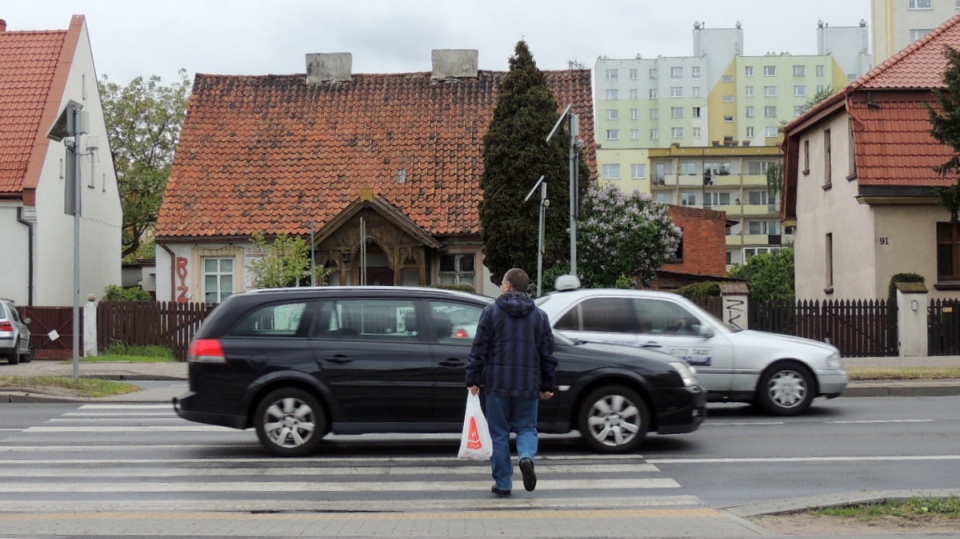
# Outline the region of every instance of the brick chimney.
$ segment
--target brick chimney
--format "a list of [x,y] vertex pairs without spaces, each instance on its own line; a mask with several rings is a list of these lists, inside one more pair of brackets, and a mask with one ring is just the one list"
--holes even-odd
[[0,32],[5,32],[7,24],[5,20],[1,19],[0,20]]
[[475,78],[478,76],[478,50],[472,49],[436,49],[432,51],[432,79]]
[[351,81],[352,77],[352,53],[318,53],[316,54],[306,54],[306,60],[307,74],[306,79],[308,84],[316,84],[324,82],[344,82]]

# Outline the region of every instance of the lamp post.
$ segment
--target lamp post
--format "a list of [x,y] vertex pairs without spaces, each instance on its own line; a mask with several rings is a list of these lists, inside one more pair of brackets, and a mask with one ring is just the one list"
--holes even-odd
[[531,190],[524,199],[524,203],[528,201],[536,190],[539,185],[540,189],[539,222],[538,235],[538,249],[537,272],[537,298],[541,295],[542,291],[543,257],[544,253],[545,231],[545,211],[549,204],[547,197],[547,182],[544,181],[545,176],[542,174]]
[[569,160],[570,204],[569,216],[570,222],[569,230],[570,238],[570,274],[577,276],[576,265],[576,224],[578,204],[578,176],[579,150],[582,146],[582,141],[578,140],[579,130],[578,115],[571,113],[572,103],[565,108],[565,109],[547,137],[545,142],[550,142],[565,120],[567,121],[569,137]]

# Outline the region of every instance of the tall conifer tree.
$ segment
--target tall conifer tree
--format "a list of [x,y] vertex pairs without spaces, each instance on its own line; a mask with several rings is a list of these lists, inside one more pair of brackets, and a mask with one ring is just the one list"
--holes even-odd
[[[569,257],[569,136],[557,136],[548,145],[545,140],[562,112],[547,83],[546,77],[537,67],[526,43],[520,40],[510,61],[510,70],[502,79],[492,121],[484,138],[484,171],[481,181],[483,199],[480,205],[480,218],[485,265],[490,270],[492,282],[499,283],[507,270],[513,267],[522,268],[535,279],[537,260],[539,213],[539,197],[537,192],[527,203],[523,201],[540,176],[544,175],[548,184],[549,207],[546,214],[544,270],[557,263],[566,264]],[[581,158],[579,178],[581,201],[589,180],[588,169]]]
[[936,190],[942,206],[950,212],[952,222],[957,223],[960,207],[960,149],[960,51],[948,46],[944,53],[949,63],[942,77],[946,88],[945,92],[938,89],[933,90],[939,110],[931,106],[929,110],[932,126],[930,133],[937,140],[953,148],[956,153],[947,161],[934,169],[942,176],[957,175],[957,181],[953,186]]

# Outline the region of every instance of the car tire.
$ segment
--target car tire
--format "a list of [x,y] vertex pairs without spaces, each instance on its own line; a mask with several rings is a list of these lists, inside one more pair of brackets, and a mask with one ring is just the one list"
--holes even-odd
[[19,364],[20,358],[19,352],[20,344],[19,339],[14,345],[11,351],[8,355],[8,360],[9,364],[14,365]]
[[772,415],[781,416],[789,416],[802,414],[809,409],[815,396],[815,387],[812,375],[804,365],[794,361],[786,361],[771,366],[761,377],[757,389],[757,403],[763,410]]
[[32,361],[35,353],[35,347],[32,341],[28,343],[28,349],[27,353],[19,357],[20,362],[24,363],[28,363]]
[[260,442],[269,453],[283,457],[296,457],[308,455],[313,452],[326,432],[326,415],[318,400],[307,391],[297,388],[281,388],[268,393],[260,402],[255,411],[254,424]]
[[578,428],[585,444],[594,451],[607,454],[626,453],[636,451],[643,442],[650,425],[650,413],[645,401],[636,391],[621,385],[612,385],[598,388],[587,395],[583,401],[577,414]]

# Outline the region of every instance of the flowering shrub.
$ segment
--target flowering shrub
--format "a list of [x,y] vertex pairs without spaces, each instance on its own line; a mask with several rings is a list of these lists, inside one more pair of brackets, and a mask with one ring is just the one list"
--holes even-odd
[[637,278],[642,284],[648,284],[662,264],[676,253],[681,239],[681,230],[670,219],[665,205],[655,202],[649,194],[636,191],[626,196],[618,186],[592,184],[582,204],[577,233],[577,269],[584,287],[613,287],[625,277]]

